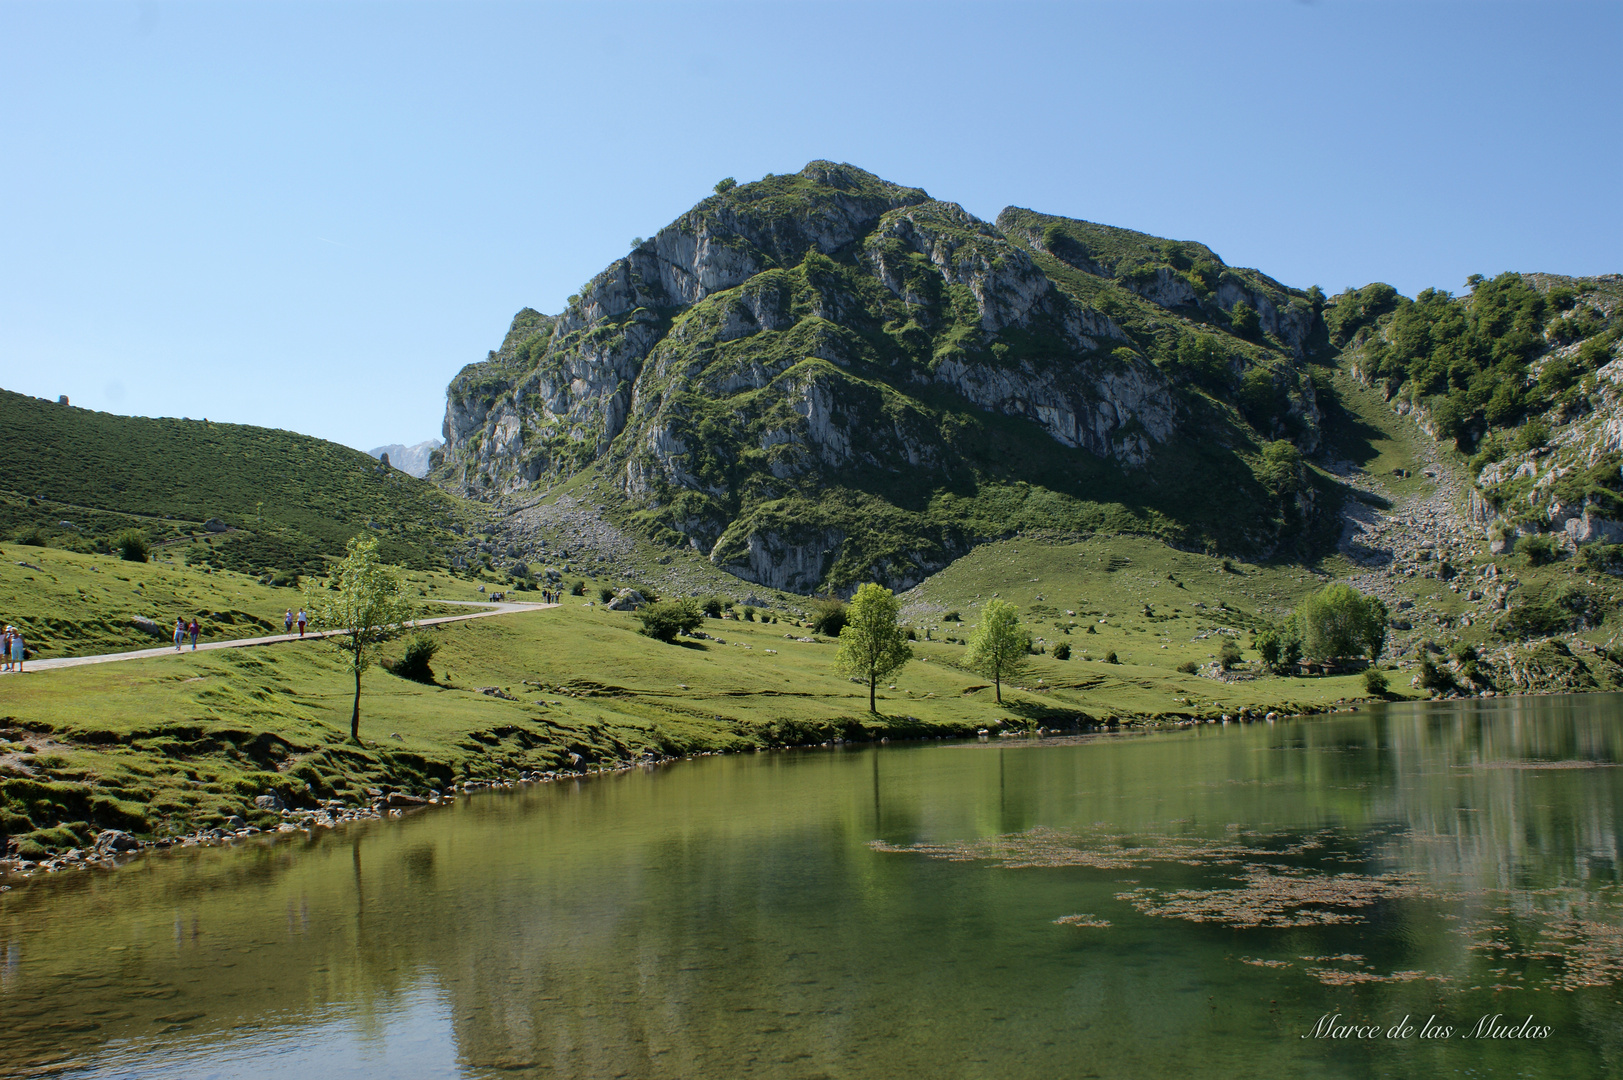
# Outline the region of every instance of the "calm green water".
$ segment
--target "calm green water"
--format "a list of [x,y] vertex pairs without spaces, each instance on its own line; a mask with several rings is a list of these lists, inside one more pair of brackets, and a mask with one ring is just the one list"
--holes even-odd
[[[67,875],[0,894],[0,1073],[56,1066],[96,1077],[1239,1077],[1609,1076],[1623,1073],[1623,926],[1618,841],[1623,784],[1623,700],[1587,697],[1400,708],[1318,720],[1031,744],[934,744],[748,755],[469,799],[445,810],[299,840],[150,857],[115,874]],[[1461,1031],[1490,1016],[1550,1029],[1546,1038],[1462,1039]],[[1325,1014],[1380,1028],[1375,1040],[1305,1038]],[[1430,1016],[1453,1036],[1421,1038]],[[1410,1037],[1383,1037],[1407,1015]]]

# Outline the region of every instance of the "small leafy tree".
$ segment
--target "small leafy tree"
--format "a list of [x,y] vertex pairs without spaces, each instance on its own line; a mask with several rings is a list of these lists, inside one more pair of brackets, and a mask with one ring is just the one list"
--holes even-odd
[[707,617],[720,619],[723,608],[723,601],[720,597],[713,595],[703,600],[702,607],[703,612]]
[[1255,473],[1258,480],[1273,493],[1283,497],[1301,490],[1305,485],[1304,470],[1299,449],[1287,440],[1277,440],[1264,446]]
[[965,663],[973,670],[994,680],[996,700],[1001,705],[1001,681],[1018,675],[1028,667],[1032,638],[1031,633],[1020,624],[1015,606],[1008,601],[994,599],[987,602],[965,658]]
[[719,181],[714,187],[715,194],[724,194],[737,186],[737,181],[732,177],[726,177]]
[[1218,659],[1221,666],[1225,671],[1242,663],[1242,656],[1240,648],[1234,641],[1225,639],[1220,647]]
[[838,672],[864,677],[868,684],[871,712],[876,712],[876,683],[900,670],[913,655],[904,631],[898,623],[899,604],[892,592],[874,582],[860,587],[845,613],[845,624],[839,633],[839,644],[835,662]]
[[121,560],[144,563],[148,561],[150,548],[145,534],[141,529],[130,528],[122,531],[113,539],[113,546],[120,554]]
[[1367,693],[1376,697],[1386,697],[1389,692],[1389,683],[1385,674],[1377,668],[1372,666],[1365,671],[1364,679]]
[[1296,618],[1305,655],[1327,661],[1366,654],[1371,660],[1377,659],[1384,648],[1387,631],[1387,607],[1378,597],[1366,596],[1346,583],[1335,583],[1307,597],[1299,608]]
[[1072,650],[1069,643],[1061,642],[1054,647],[1052,654],[1055,659],[1064,661],[1070,659]]
[[1268,670],[1276,674],[1295,667],[1301,658],[1301,643],[1294,621],[1283,627],[1267,626],[1254,632],[1252,645]]
[[704,613],[698,604],[687,598],[660,600],[642,608],[636,614],[643,627],[641,632],[645,635],[671,644],[679,633],[690,633],[703,625]]
[[351,723],[351,740],[359,743],[359,729],[362,675],[372,665],[381,643],[397,635],[416,615],[416,606],[407,599],[400,568],[384,564],[378,555],[378,539],[356,537],[349,540],[346,557],[331,571],[328,589],[310,589],[305,596],[315,629],[339,631],[326,639],[338,649],[354,679],[354,700]]

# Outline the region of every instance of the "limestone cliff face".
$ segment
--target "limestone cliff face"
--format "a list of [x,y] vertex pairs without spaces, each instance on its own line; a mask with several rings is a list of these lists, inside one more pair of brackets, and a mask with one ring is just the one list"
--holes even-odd
[[[935,519],[928,492],[963,490],[1076,454],[1077,479],[1052,478],[1078,490],[1089,470],[1154,470],[1160,448],[1183,437],[1179,391],[1131,330],[1047,273],[1032,246],[950,204],[846,166],[816,161],[800,173],[733,188],[705,200],[596,276],[556,318],[521,311],[500,349],[462,371],[448,388],[440,480],[474,496],[495,497],[591,466],[602,469],[656,540],[693,545],[745,579],[798,592],[872,576],[909,583],[963,550],[977,530]],[[1294,326],[1272,299],[1248,292],[1237,279],[1218,288],[1211,305],[1251,303],[1264,327]],[[1021,454],[990,471],[988,454]]]

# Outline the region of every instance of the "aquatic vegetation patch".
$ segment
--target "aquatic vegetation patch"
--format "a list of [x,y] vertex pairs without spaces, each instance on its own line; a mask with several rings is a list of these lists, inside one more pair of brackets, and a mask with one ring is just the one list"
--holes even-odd
[[1116,898],[1132,905],[1143,914],[1200,923],[1211,922],[1236,927],[1306,927],[1361,922],[1364,915],[1346,909],[1364,909],[1386,900],[1434,898],[1439,894],[1404,874],[1364,875],[1351,873],[1329,874],[1248,864],[1242,888],[1177,890],[1169,892],[1146,887],[1116,894]]
[[1052,921],[1058,925],[1068,925],[1081,927],[1102,928],[1107,928],[1112,925],[1110,921],[1096,917],[1098,916],[1091,914],[1078,914],[1060,917]]
[[1072,832],[1040,827],[1025,831],[958,842],[897,845],[881,840],[870,841],[869,847],[876,852],[920,855],[952,862],[987,861],[1002,869],[1081,867],[1111,870],[1136,869],[1159,863],[1175,863],[1188,866],[1239,865],[1258,858],[1286,858],[1312,856],[1328,862],[1344,858],[1331,847],[1334,836],[1328,829],[1293,840],[1241,831],[1221,840],[1196,836],[1132,835],[1109,832],[1101,828]]

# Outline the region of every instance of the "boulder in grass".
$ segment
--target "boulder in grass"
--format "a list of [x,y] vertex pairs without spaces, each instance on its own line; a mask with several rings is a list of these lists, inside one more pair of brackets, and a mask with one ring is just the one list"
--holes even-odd
[[135,628],[154,637],[161,639],[167,639],[170,634],[169,629],[148,618],[140,616],[133,616],[130,621]]
[[204,524],[204,528],[207,532],[214,533],[222,533],[229,530],[229,526],[220,519],[211,517]]

